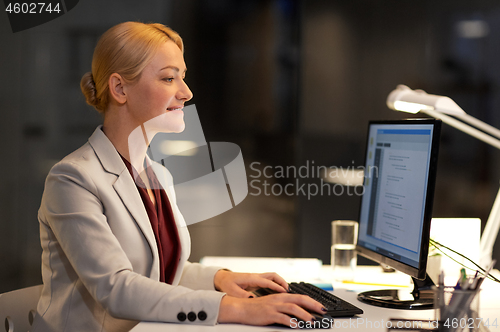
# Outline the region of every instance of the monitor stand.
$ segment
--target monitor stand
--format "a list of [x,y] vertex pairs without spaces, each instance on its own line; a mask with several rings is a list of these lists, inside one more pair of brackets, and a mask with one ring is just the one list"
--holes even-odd
[[405,289],[402,290],[396,289],[369,291],[358,294],[358,300],[372,305],[397,309],[433,309],[434,297],[432,288],[435,284],[426,273],[426,280],[419,280],[412,277],[414,285],[414,290],[410,293]]

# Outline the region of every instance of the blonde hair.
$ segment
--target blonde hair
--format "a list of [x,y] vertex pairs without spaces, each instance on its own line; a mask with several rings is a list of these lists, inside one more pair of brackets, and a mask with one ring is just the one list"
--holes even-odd
[[99,40],[94,51],[92,62],[92,71],[84,74],[80,82],[80,86],[88,104],[96,108],[100,113],[104,113],[108,105],[109,99],[109,91],[108,80],[111,74],[118,73],[125,81],[133,82],[139,78],[143,70],[152,59],[161,45],[170,40],[174,42],[183,51],[183,43],[181,37],[174,31],[165,25],[154,23],[147,24],[138,22],[124,22],[111,28],[104,33]]

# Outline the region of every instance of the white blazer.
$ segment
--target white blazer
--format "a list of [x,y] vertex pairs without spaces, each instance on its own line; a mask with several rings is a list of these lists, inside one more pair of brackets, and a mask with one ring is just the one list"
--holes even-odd
[[180,239],[182,251],[173,285],[159,282],[159,257],[156,242],[146,210],[135,183],[117,151],[99,126],[85,145],[66,157],[52,168],[46,180],[41,206],[38,214],[42,250],[42,277],[44,285],[32,331],[78,332],[83,331],[127,331],[140,321],[158,321],[194,324],[214,325],[217,321],[220,302],[225,293],[215,291],[213,278],[219,267],[204,267],[199,264],[187,262],[190,252],[190,239],[187,227],[176,203],[171,175],[163,166],[156,163],[154,169],[170,200]]

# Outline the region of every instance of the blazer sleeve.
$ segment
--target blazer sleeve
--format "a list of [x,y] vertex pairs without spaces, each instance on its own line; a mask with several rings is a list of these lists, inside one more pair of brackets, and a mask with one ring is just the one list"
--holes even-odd
[[[221,299],[225,294],[213,290],[213,271],[204,274],[200,289],[195,290],[184,287],[193,284],[193,280],[202,269],[196,265],[189,265],[185,270],[185,286],[173,286],[150,279],[133,271],[131,264],[107,222],[106,212],[100,199],[98,189],[92,178],[83,167],[76,163],[63,161],[55,165],[46,180],[45,190],[40,211],[41,222],[50,228],[72,267],[92,297],[113,316],[117,318],[150,321],[179,322],[177,316],[179,312],[193,310],[203,310],[208,315],[204,321],[196,320],[196,324],[211,325],[216,324]],[[210,277],[212,280],[212,286],[208,287]]]
[[216,290],[214,284],[214,278],[216,273],[220,270],[225,268],[221,267],[211,266],[204,266],[198,263],[194,263],[186,262],[185,264],[179,284],[186,287],[191,289],[202,290]]

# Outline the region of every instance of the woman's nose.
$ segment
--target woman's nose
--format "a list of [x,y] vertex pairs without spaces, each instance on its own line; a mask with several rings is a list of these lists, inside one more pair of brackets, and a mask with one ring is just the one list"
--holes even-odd
[[181,86],[177,94],[177,99],[182,100],[185,102],[186,102],[193,98],[193,94],[186,83],[183,81]]

